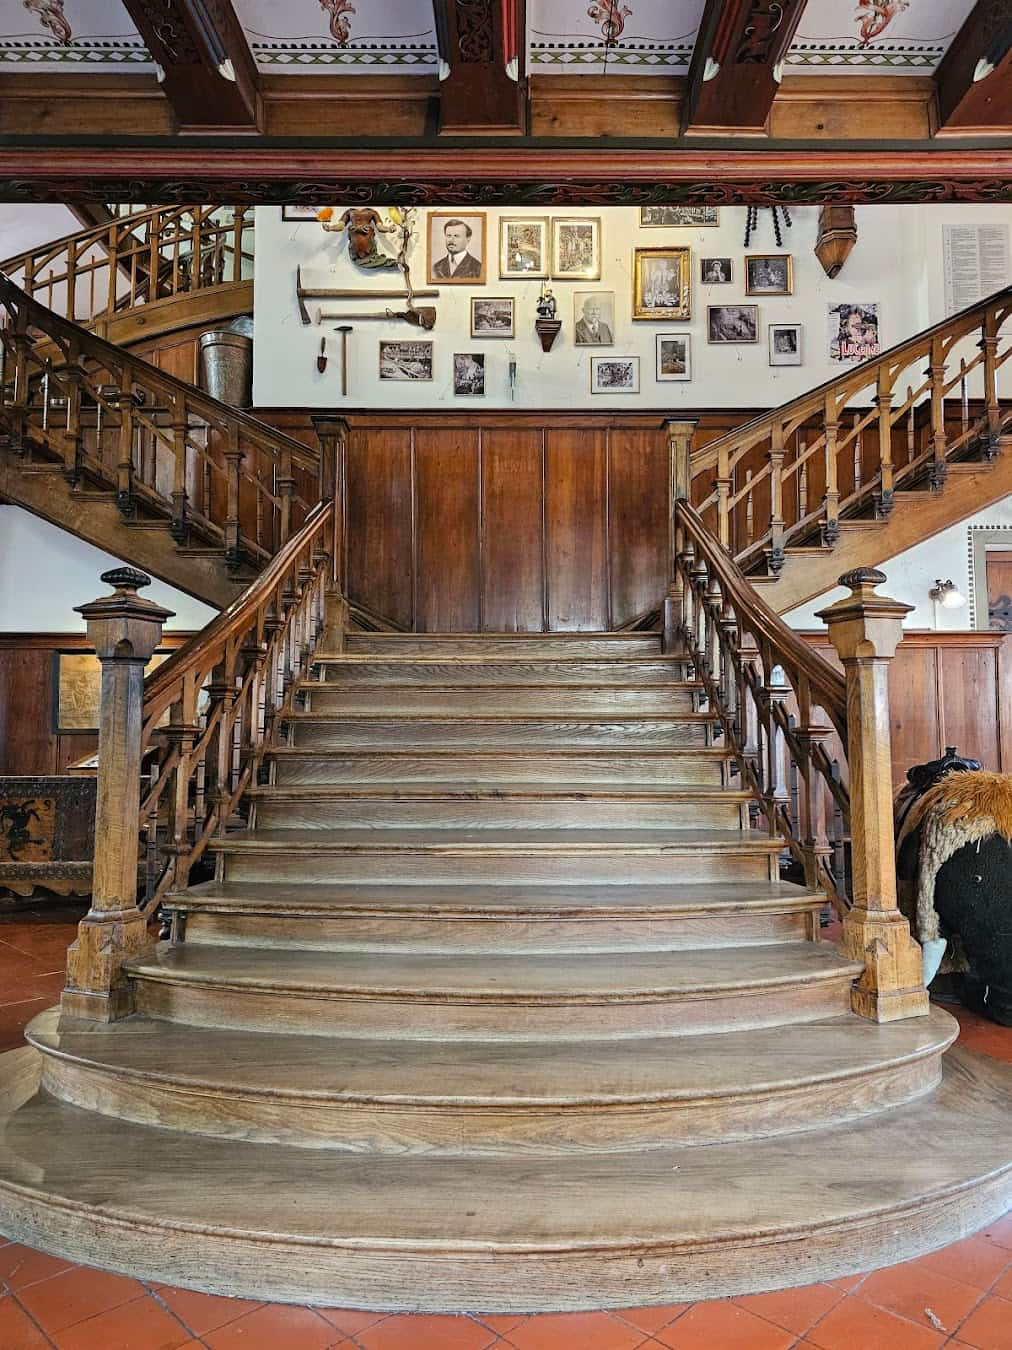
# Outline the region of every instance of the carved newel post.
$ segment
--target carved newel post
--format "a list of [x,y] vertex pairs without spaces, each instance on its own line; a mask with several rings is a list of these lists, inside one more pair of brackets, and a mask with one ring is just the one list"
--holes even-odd
[[68,951],[67,980],[61,1009],[72,1016],[112,1022],[131,1011],[129,990],[122,969],[123,962],[151,945],[147,922],[137,906],[141,747],[144,669],[160,640],[163,622],[173,613],[136,594],[151,581],[144,573],[126,567],[103,573],[101,580],[115,588],[114,593],[77,608],[87,621],[87,632],[101,662],[101,694],[92,907],[79,926],[78,937]]
[[852,990],[853,1011],[872,1020],[883,1022],[928,1014],[928,998],[923,982],[921,950],[897,906],[892,794],[888,667],[902,635],[902,617],[913,607],[875,593],[875,587],[886,581],[884,573],[863,567],[839,577],[852,593],[817,614],[828,624],[830,638],[842,660],[846,679],[847,739],[851,817],[853,905],[844,922],[843,952],[866,967]]

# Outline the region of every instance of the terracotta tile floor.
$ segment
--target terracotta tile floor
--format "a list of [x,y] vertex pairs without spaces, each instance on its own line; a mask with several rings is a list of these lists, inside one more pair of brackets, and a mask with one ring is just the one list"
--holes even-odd
[[[799,1346],[824,1350],[934,1350],[942,1346],[981,1350],[1012,1350],[1012,1217],[1011,1213],[981,1233],[924,1258],[860,1276],[802,1288],[735,1299],[598,1313],[530,1316],[423,1316],[378,1314],[338,1309],[267,1305],[205,1295],[74,1266],[0,1238],[0,1350],[232,1350],[546,1350],[791,1350]],[[0,1050],[20,1045],[23,1025],[39,1010],[55,1001],[61,986],[64,954],[79,911],[69,904],[0,915]],[[1012,1063],[1012,1032],[959,1011],[963,1044]]]

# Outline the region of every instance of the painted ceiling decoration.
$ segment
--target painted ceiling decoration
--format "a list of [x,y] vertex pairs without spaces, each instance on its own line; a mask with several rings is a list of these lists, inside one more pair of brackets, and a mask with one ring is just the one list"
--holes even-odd
[[892,74],[931,75],[975,4],[973,0],[858,0],[854,9],[844,0],[809,0],[785,62],[790,73]]
[[581,0],[528,0],[529,66],[531,73],[596,73],[620,71],[629,74],[686,74],[704,6],[704,0]]
[[269,74],[305,73],[434,74],[439,62],[432,0],[285,0],[232,0],[258,68]]
[[83,70],[105,73],[124,69],[134,73],[153,72],[157,69],[120,0],[0,0],[0,70],[36,70],[55,73],[72,73]]

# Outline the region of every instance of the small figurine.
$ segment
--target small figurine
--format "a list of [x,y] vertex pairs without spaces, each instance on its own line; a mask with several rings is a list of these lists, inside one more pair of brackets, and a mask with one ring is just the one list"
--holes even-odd
[[555,319],[557,307],[556,301],[551,290],[546,283],[536,304],[538,319]]

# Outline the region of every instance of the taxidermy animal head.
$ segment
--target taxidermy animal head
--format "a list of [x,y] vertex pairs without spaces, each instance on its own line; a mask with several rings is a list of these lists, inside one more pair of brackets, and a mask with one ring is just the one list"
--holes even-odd
[[347,232],[349,256],[357,265],[368,268],[395,268],[399,265],[395,259],[379,251],[376,233],[393,233],[397,227],[394,223],[385,224],[377,211],[371,208],[348,208],[335,224],[330,223],[330,208],[325,208],[318,215],[324,229],[330,232]]
[[916,801],[903,823],[899,844],[916,837],[917,852],[915,905],[911,917],[916,938],[926,947],[937,942],[947,943],[947,969],[961,975],[963,1001],[1001,1025],[1012,1026],[1012,776],[983,771],[951,772]]

